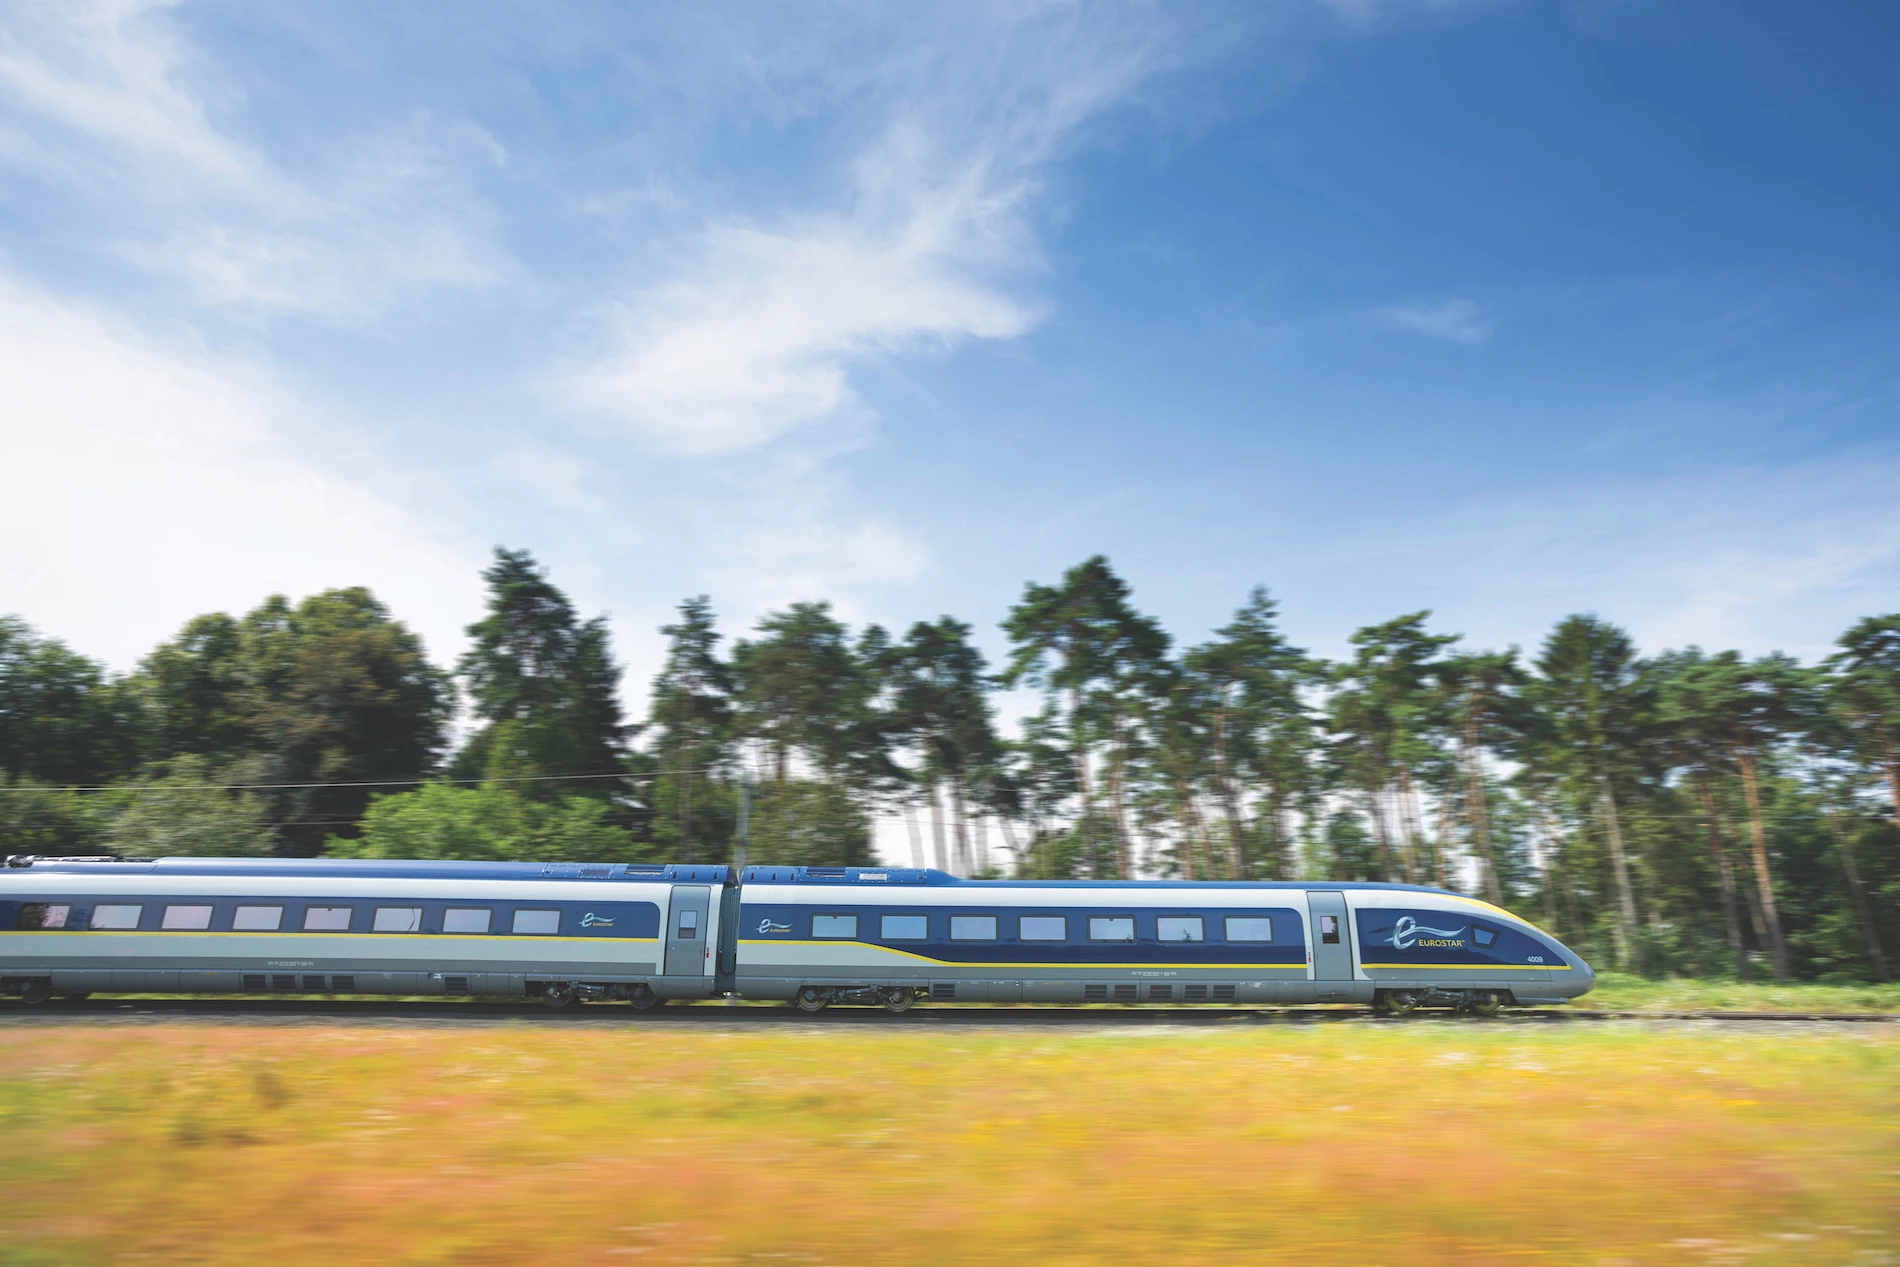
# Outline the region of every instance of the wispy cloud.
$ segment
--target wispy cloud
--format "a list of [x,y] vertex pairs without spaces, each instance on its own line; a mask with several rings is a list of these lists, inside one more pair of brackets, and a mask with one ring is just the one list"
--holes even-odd
[[1373,316],[1382,325],[1454,342],[1473,344],[1485,342],[1490,336],[1492,328],[1473,301],[1462,297],[1435,301],[1394,304],[1377,309]]
[[704,454],[740,451],[854,406],[850,367],[868,357],[1020,336],[1038,320],[1042,306],[1027,287],[1042,265],[1032,221],[1042,170],[1088,120],[1125,100],[1149,76],[1176,63],[1187,46],[1150,12],[1041,5],[1018,10],[958,9],[959,20],[877,49],[867,64],[839,68],[837,90],[872,127],[839,172],[842,196],[828,206],[761,209],[746,218],[728,218],[689,238],[673,275],[633,290],[604,311],[602,351],[563,375],[560,391],[567,402],[609,417],[632,433],[667,451]]
[[187,201],[213,197],[294,213],[308,208],[308,198],[255,152],[231,139],[211,123],[202,98],[187,85],[188,50],[168,22],[174,4],[148,0],[71,0],[59,3],[28,3],[12,7],[0,32],[0,89],[23,111],[60,135],[61,145],[46,148],[67,155],[71,177],[88,175],[86,155],[70,143],[80,137],[110,148],[121,172],[132,170],[146,193]]
[[482,203],[465,180],[471,153],[494,158],[493,142],[467,128],[435,128],[425,118],[382,132],[316,171],[295,174],[215,121],[208,103],[218,77],[176,30],[176,5],[148,0],[72,0],[13,8],[0,28],[0,96],[15,105],[0,154],[22,172],[81,199],[89,233],[144,269],[182,281],[195,301],[261,314],[294,313],[343,322],[362,322],[417,289],[486,287],[507,274],[511,264],[491,239]]

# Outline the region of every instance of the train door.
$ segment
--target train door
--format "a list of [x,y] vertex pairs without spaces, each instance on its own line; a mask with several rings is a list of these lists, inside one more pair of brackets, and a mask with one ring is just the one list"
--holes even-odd
[[1313,924],[1314,977],[1316,981],[1350,981],[1354,978],[1350,939],[1346,927],[1346,909],[1342,892],[1308,892],[1308,902]]
[[665,976],[703,976],[709,965],[707,934],[710,888],[703,885],[676,885],[672,888],[666,944]]

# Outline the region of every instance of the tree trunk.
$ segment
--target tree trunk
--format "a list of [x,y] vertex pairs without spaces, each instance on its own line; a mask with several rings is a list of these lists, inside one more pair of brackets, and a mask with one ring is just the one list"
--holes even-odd
[[1417,883],[1416,839],[1413,830],[1411,807],[1412,786],[1408,766],[1402,762],[1398,766],[1399,782],[1394,801],[1394,806],[1400,832],[1401,856],[1406,883]]
[[1888,982],[1892,979],[1850,842],[1841,828],[1835,811],[1831,807],[1826,810],[1825,815],[1830,832],[1841,858],[1855,911],[1867,942],[1871,961],[1879,981]]
[[1732,866],[1720,831],[1713,792],[1708,783],[1708,777],[1705,770],[1695,776],[1696,792],[1705,812],[1709,850],[1717,870],[1728,940],[1734,960],[1737,980],[1747,980],[1748,967],[1736,902],[1736,889]]
[[1538,836],[1541,842],[1541,856],[1539,860],[1543,894],[1543,905],[1548,927],[1554,931],[1557,927],[1556,884],[1555,866],[1558,844],[1547,813],[1542,804],[1534,802],[1537,814]]
[[689,731],[682,749],[682,767],[679,772],[680,781],[679,802],[680,833],[683,861],[690,863],[699,861],[692,847],[691,825],[692,821],[691,790],[694,745]]
[[1081,691],[1079,687],[1072,687],[1070,693],[1072,754],[1075,767],[1079,802],[1078,827],[1085,835],[1090,873],[1096,875],[1096,863],[1088,746],[1083,728]]
[[1169,755],[1173,773],[1177,822],[1181,840],[1181,857],[1183,864],[1183,878],[1191,881],[1197,879],[1196,868],[1197,841],[1189,805],[1189,793],[1178,757],[1170,750]]
[[1450,873],[1450,838],[1452,831],[1452,809],[1449,796],[1439,799],[1437,829],[1432,842],[1431,864],[1434,884],[1439,888],[1452,889]]
[[1777,981],[1786,981],[1789,971],[1788,954],[1778,913],[1765,839],[1765,826],[1760,805],[1754,757],[1746,748],[1738,748],[1736,753],[1751,819],[1754,865],[1764,920],[1767,927],[1772,962]]
[[[1288,852],[1289,834],[1286,829],[1286,795],[1278,778],[1269,778],[1267,799],[1260,818],[1267,824],[1268,880],[1283,881],[1291,878]],[[1250,871],[1238,871],[1235,878],[1252,879]]]
[[1393,859],[1388,830],[1381,805],[1382,789],[1367,788],[1369,810],[1379,854],[1380,882],[1389,882],[1392,874]]
[[929,784],[933,849],[936,868],[948,872],[952,870],[947,854],[942,803],[935,780]]
[[1568,864],[1561,864],[1563,877],[1562,890],[1572,923],[1581,939],[1588,936],[1588,928],[1581,907],[1575,884],[1572,878]]
[[1227,741],[1227,722],[1228,712],[1224,687],[1216,712],[1213,735],[1216,773],[1228,829],[1232,872],[1235,878],[1245,878],[1244,863],[1243,824],[1237,785],[1228,756]]
[[1503,900],[1495,863],[1488,814],[1488,800],[1483,781],[1483,768],[1478,746],[1480,712],[1474,707],[1468,710],[1464,737],[1467,815],[1479,850],[1483,889],[1487,901],[1501,907]]
[[926,868],[922,838],[915,811],[915,806],[906,798],[902,807],[910,841],[913,866],[919,869]]
[[1627,968],[1631,961],[1631,943],[1638,923],[1634,897],[1617,808],[1608,775],[1599,771],[1600,801],[1611,851],[1613,878],[1616,891],[1615,917],[1612,922],[1616,960],[1620,968]]
[[953,819],[954,842],[961,874],[968,876],[975,873],[975,860],[971,845],[960,778],[954,772],[950,779],[950,790]]
[[1882,754],[1882,762],[1887,778],[1892,806],[1892,820],[1895,827],[1900,830],[1900,751],[1897,751],[1888,728],[1884,724],[1876,726],[1876,740]]
[[1112,723],[1114,735],[1114,749],[1111,761],[1110,774],[1111,807],[1113,812],[1116,834],[1118,878],[1125,880],[1132,879],[1131,834],[1127,820],[1124,793],[1126,770],[1126,752],[1123,722],[1118,706],[1112,713]]

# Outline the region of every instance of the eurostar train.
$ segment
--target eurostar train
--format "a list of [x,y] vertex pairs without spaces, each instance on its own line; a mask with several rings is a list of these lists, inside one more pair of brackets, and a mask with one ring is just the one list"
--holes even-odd
[[589,1000],[623,1000],[635,1008],[716,996],[785,1001],[812,1013],[835,1003],[877,1005],[899,1013],[919,1002],[1365,1004],[1401,1014],[1424,1004],[1491,1014],[1507,1005],[1562,1002],[1590,991],[1595,974],[1579,956],[1534,926],[1490,904],[1440,889],[1394,884],[972,881],[922,869],[711,866],[165,858],[156,860],[14,857],[0,871],[0,990],[32,1002],[110,993],[249,993],[534,996],[557,1008]]

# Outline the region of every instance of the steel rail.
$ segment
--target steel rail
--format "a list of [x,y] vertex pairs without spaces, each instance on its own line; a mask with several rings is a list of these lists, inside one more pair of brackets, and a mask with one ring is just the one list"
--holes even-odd
[[0,1023],[179,1019],[183,1020],[410,1021],[426,1024],[539,1022],[558,1025],[579,1022],[634,1026],[688,1024],[764,1024],[930,1026],[1094,1026],[1112,1028],[1169,1025],[1187,1027],[1281,1023],[1335,1023],[1355,1021],[1385,1025],[1445,1023],[1500,1024],[1630,1021],[1698,1021],[1724,1023],[1900,1023],[1900,1013],[1753,1011],[1646,1011],[1601,1009],[1515,1008],[1490,1018],[1467,1016],[1445,1009],[1427,1009],[1401,1017],[1383,1016],[1363,1007],[1127,1006],[1036,1006],[924,1005],[898,1016],[870,1007],[833,1007],[814,1015],[780,1004],[705,1001],[637,1012],[623,1005],[602,1002],[559,1011],[525,1000],[341,999],[332,997],[206,998],[104,996],[27,1006],[16,999],[0,1000]]

